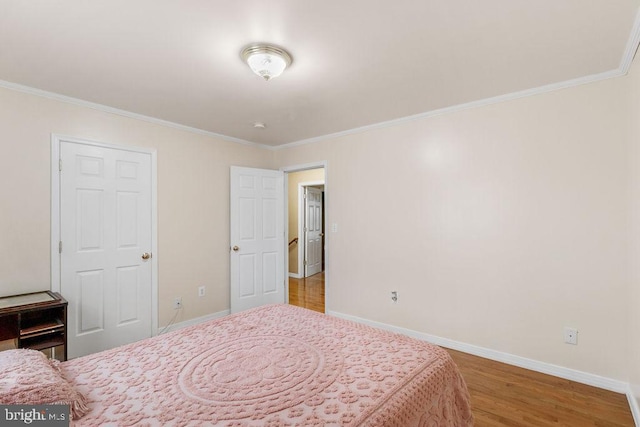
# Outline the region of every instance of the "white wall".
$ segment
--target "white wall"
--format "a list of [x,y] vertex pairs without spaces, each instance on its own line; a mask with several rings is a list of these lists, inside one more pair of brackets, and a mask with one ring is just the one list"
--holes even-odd
[[[0,88],[0,127],[2,131],[0,165],[0,295],[49,289],[50,183],[50,134],[55,133],[111,143],[155,148],[158,152],[160,281],[160,324],[166,324],[173,313],[170,307],[173,296],[183,296],[185,320],[228,309],[228,165],[276,167],[327,160],[331,184],[326,223],[337,222],[340,232],[329,235],[329,309],[336,311],[600,375],[640,385],[640,317],[640,176],[639,75],[637,63],[631,76],[423,120],[308,145],[271,152]],[[562,343],[562,326],[579,327],[579,346]],[[198,285],[208,286],[206,298],[196,298]],[[399,304],[391,305],[390,290],[399,290]],[[635,282],[629,287],[629,270]]]
[[[329,182],[327,223],[338,223],[338,233],[329,233],[328,250],[329,310],[384,323],[619,380],[627,381],[628,313],[627,237],[628,189],[626,98],[628,79],[620,78],[342,137],[318,143],[276,151],[279,166],[326,160]],[[579,345],[563,344],[563,326],[579,328]],[[399,302],[393,305],[390,298],[391,290],[399,291]]]
[[[179,321],[229,309],[229,165],[271,167],[273,162],[273,153],[264,149],[232,143],[209,137],[0,88],[0,201],[0,296],[50,289],[50,137],[53,133],[120,145],[132,145],[156,149],[158,162],[159,324],[165,325],[173,315],[172,302],[175,296],[183,297],[183,309]],[[198,299],[196,288],[201,285],[207,285],[207,296]]]
[[[631,274],[630,291],[628,302],[628,310],[630,315],[629,336],[629,359],[631,388],[635,396],[638,410],[640,407],[640,64],[637,60],[630,73],[630,112],[631,136],[630,141],[631,147],[630,154],[631,188],[631,211],[630,222],[631,226],[630,239],[631,246],[630,257]],[[640,423],[640,413],[637,413],[638,418],[636,423]]]

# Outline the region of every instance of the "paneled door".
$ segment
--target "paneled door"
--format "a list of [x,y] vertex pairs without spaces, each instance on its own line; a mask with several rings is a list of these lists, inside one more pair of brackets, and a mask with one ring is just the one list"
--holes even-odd
[[305,272],[304,277],[308,277],[322,271],[323,232],[322,225],[323,202],[321,190],[313,187],[305,187],[305,222],[304,226],[305,234],[305,257],[304,261],[305,267]]
[[279,171],[238,167],[231,167],[230,174],[230,305],[232,313],[271,303],[285,303],[284,250],[284,173]]
[[68,318],[68,351],[70,359],[150,337],[152,333],[152,302],[151,205],[151,154],[74,142],[60,141],[60,257],[61,293],[69,301]]

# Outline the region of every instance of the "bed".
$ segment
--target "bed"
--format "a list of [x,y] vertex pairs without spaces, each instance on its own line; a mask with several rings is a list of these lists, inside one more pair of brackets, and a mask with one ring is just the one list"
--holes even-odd
[[61,363],[58,368],[63,378],[84,397],[83,416],[71,422],[76,426],[117,425],[200,426],[204,425],[238,427],[261,426],[471,426],[473,422],[466,385],[455,364],[445,350],[419,340],[288,305],[269,305],[235,314],[110,350]]

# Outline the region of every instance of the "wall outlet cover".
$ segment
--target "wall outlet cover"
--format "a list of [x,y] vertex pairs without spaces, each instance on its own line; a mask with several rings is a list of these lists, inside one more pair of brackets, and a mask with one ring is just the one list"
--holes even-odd
[[577,345],[577,340],[578,332],[577,328],[568,327],[564,327],[564,342],[568,344]]

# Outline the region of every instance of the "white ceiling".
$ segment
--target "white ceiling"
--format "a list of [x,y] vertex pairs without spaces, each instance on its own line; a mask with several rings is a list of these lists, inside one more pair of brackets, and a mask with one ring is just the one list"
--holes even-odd
[[[271,146],[303,141],[458,105],[570,81],[576,82],[619,74],[632,57],[640,24],[634,24],[640,0],[327,0],[320,2],[293,0],[0,0],[0,78],[4,87],[33,88],[217,134]],[[293,66],[278,78],[268,82],[253,74],[240,58],[240,50],[251,42],[271,42],[285,47],[293,55]],[[266,122],[265,130],[253,129],[252,122]]]

